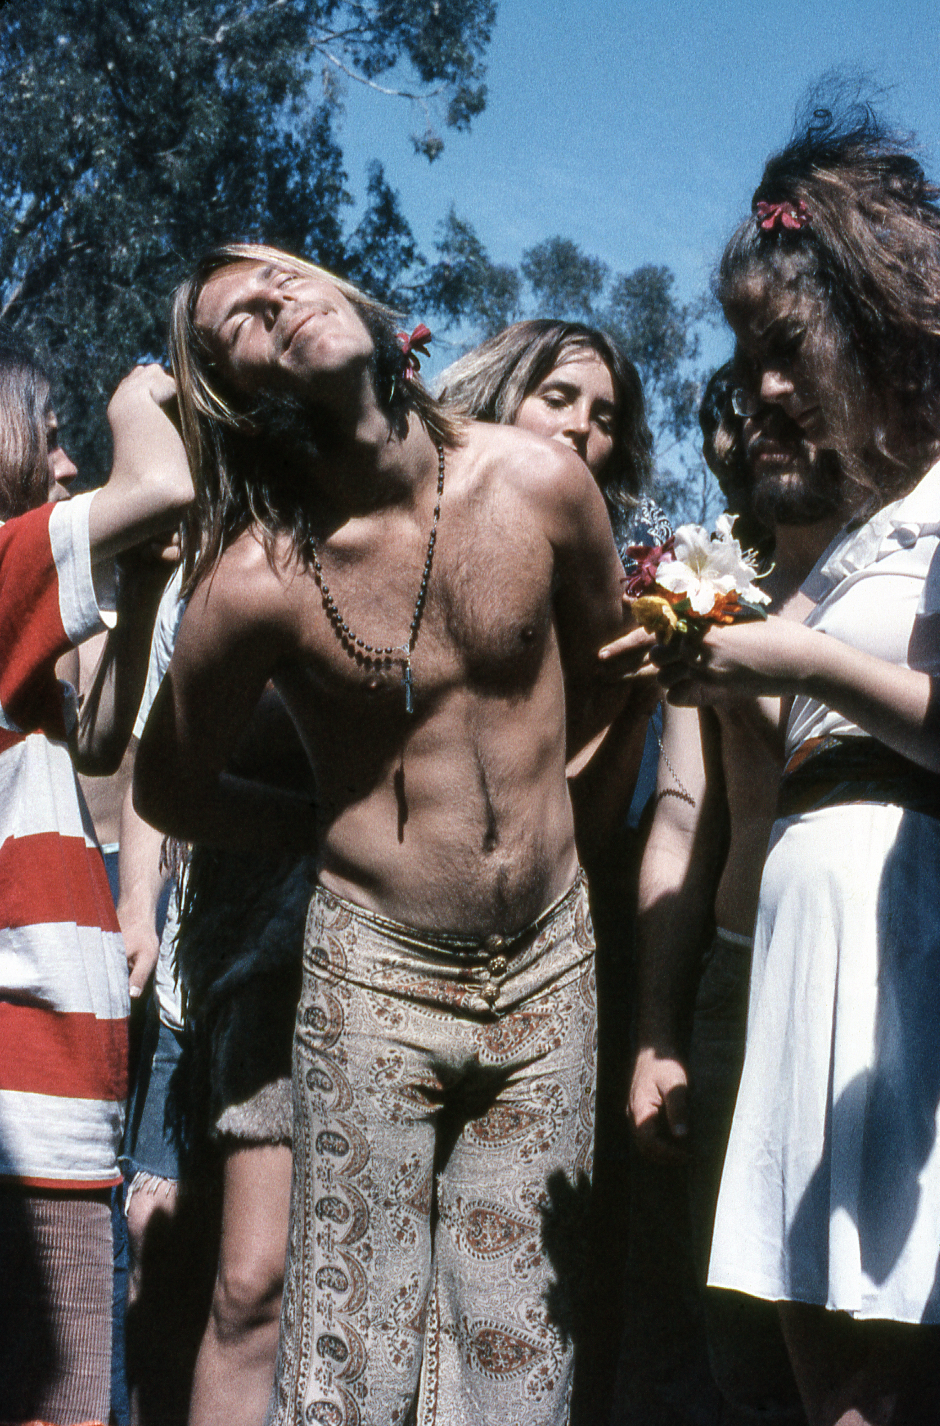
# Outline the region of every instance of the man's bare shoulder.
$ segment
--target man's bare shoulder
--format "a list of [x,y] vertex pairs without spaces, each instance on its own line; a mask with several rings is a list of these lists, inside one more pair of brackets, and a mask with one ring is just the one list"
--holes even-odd
[[586,499],[597,499],[596,485],[587,468],[578,456],[564,444],[503,425],[473,422],[466,426],[466,438],[460,449],[461,473],[468,486],[484,489],[495,488],[553,514],[574,508]]
[[260,534],[253,528],[241,533],[223,552],[214,570],[197,587],[189,601],[194,613],[213,622],[236,623],[242,628],[283,626],[292,620],[297,577],[301,572],[285,538],[275,540],[270,555]]

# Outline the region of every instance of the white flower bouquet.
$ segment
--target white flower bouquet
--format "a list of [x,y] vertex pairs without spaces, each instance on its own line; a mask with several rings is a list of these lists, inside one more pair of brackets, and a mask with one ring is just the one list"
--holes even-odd
[[633,546],[628,549],[626,588],[636,622],[666,644],[676,633],[702,636],[710,624],[730,624],[747,619],[766,618],[769,599],[755,584],[756,571],[751,554],[745,553],[732,533],[734,516],[721,515],[711,536],[701,525],[682,525],[663,546]]

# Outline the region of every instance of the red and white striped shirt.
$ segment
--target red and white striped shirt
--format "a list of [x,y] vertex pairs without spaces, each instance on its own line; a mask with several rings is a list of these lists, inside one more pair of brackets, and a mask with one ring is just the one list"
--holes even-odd
[[91,493],[28,512],[0,526],[0,1175],[36,1187],[90,1189],[107,1187],[120,1180],[117,1164],[126,1095],[128,990],[126,959],[102,858],[75,776],[65,737],[74,711],[74,692],[55,678],[55,660],[103,626],[92,575],[87,527]]

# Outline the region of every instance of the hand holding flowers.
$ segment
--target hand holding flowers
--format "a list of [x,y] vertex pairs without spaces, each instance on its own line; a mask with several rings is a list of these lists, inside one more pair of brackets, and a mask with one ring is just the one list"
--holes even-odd
[[728,624],[767,617],[764,607],[770,600],[754,583],[755,571],[753,563],[732,534],[733,517],[721,515],[712,537],[699,525],[682,525],[668,542],[662,547],[634,546],[627,551],[629,572],[624,585],[634,619],[640,626],[655,634],[659,642],[667,645],[676,633],[702,636],[711,624]]
[[701,526],[685,525],[662,547],[632,547],[628,552],[625,598],[638,627],[601,651],[600,658],[613,669],[651,633],[658,641],[650,656],[671,702],[698,703],[711,701],[725,693],[737,698],[746,692],[769,691],[767,685],[776,681],[776,671],[763,666],[774,661],[776,619],[767,622],[769,598],[755,583],[755,567],[732,534],[733,515],[719,518],[713,537]]
[[791,619],[769,616],[764,620],[723,627],[715,624],[699,639],[676,639],[668,646],[658,645],[651,656],[658,669],[658,678],[671,704],[698,706],[746,698],[789,696],[801,692],[812,693],[812,680],[825,662],[829,639]]

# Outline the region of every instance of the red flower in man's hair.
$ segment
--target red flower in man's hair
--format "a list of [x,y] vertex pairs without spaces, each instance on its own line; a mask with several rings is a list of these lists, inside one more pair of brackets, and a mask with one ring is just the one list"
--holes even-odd
[[756,205],[756,216],[759,227],[764,231],[772,232],[779,226],[792,231],[797,231],[810,222],[811,216],[804,201],[801,200],[795,205],[788,201],[773,203],[759,201]]
[[416,374],[420,369],[420,362],[414,353],[419,351],[424,358],[429,355],[427,344],[432,338],[432,334],[429,328],[421,322],[410,335],[404,332],[397,332],[397,340],[407,360],[404,370],[404,376],[408,378]]
[[674,537],[670,536],[662,546],[630,546],[626,551],[627,563],[631,565],[633,571],[625,577],[624,586],[627,596],[632,599],[639,597],[656,583],[656,575],[660,564],[674,562]]

